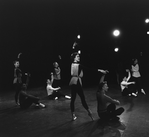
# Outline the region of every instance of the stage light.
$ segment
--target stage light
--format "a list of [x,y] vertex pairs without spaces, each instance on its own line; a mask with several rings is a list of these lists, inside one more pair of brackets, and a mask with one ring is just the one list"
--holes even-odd
[[113,33],[114,36],[117,37],[120,35],[120,31],[118,30],[114,30]]
[[147,31],[148,36],[149,35],[149,31]]
[[77,39],[80,39],[80,35],[77,35]]
[[117,52],[119,51],[119,48],[115,48],[114,51]]
[[149,23],[149,19],[145,19],[145,23]]

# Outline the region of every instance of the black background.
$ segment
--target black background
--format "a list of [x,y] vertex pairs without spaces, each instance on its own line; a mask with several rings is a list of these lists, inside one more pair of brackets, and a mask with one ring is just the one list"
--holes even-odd
[[[19,53],[22,52],[20,64],[21,69],[25,72],[31,72],[31,85],[36,86],[45,85],[50,73],[52,69],[52,64],[60,54],[62,58],[60,64],[62,71],[62,76],[64,84],[68,84],[70,77],[70,55],[72,51],[71,49],[77,35],[81,34],[80,44],[82,52],[82,56],[81,60],[84,65],[94,68],[101,68],[110,70],[109,79],[111,83],[116,81],[115,68],[118,62],[122,62],[126,68],[129,65],[131,58],[136,55],[140,57],[141,72],[143,77],[143,81],[147,85],[148,75],[148,57],[149,35],[145,34],[149,28],[149,24],[145,24],[145,19],[149,17],[149,4],[148,0],[104,0],[12,0],[0,0],[0,63],[1,61],[0,70],[0,79],[1,77],[0,85],[1,89],[12,89],[13,73],[14,68],[13,63]],[[96,72],[86,70],[84,76],[84,80],[86,84],[91,83],[97,84],[100,75]],[[112,35],[112,31],[117,28],[121,31],[121,35],[117,39]],[[120,50],[117,54],[113,50],[115,46],[119,46]],[[142,56],[139,55],[143,52]]]

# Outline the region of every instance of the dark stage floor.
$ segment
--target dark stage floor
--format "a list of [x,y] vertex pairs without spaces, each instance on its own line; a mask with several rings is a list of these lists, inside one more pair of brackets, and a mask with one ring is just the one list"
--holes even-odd
[[[32,105],[29,109],[25,110],[21,110],[18,106],[15,105],[14,98],[14,92],[4,93],[0,95],[0,137],[149,137],[149,97],[148,93],[149,93],[147,88],[144,88],[148,95],[139,94],[138,98],[127,98],[125,99],[121,97],[120,91],[116,88],[109,88],[109,94],[113,97],[121,101],[121,106],[125,107],[125,112],[121,116],[121,123],[111,123],[104,125],[100,122],[98,116],[96,112],[96,97],[95,95],[96,91],[96,87],[84,88],[84,92],[86,97],[86,100],[89,106],[92,111],[95,120],[92,121],[85,110],[82,106],[79,98],[77,95],[77,99],[75,103],[76,109],[76,113],[77,117],[76,121],[71,122],[70,106],[70,100],[65,99],[53,100],[49,100],[43,97],[41,101],[48,107],[37,109]],[[30,89],[33,91],[41,97],[45,96],[46,92],[44,88],[39,88],[37,89]],[[63,88],[62,93],[70,95],[70,91],[69,88]]]

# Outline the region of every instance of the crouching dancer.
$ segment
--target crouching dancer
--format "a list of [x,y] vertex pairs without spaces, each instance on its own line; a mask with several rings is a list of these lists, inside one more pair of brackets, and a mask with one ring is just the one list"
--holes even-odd
[[119,119],[119,117],[118,116],[122,114],[124,112],[124,108],[120,107],[121,108],[116,109],[116,105],[120,105],[120,102],[118,100],[114,99],[113,100],[110,96],[106,95],[106,93],[108,90],[108,86],[106,81],[104,81],[105,75],[107,73],[103,74],[100,80],[97,92],[96,94],[97,98],[97,111],[99,116],[101,120],[108,122],[111,121],[116,121],[114,120],[118,121]]
[[129,80],[131,76],[129,69],[126,69],[126,72],[128,72],[128,77],[125,76],[120,84],[122,95],[123,96],[136,96],[138,95],[134,93],[132,89],[128,88],[130,87],[128,86],[136,83],[134,81],[130,82],[129,81]]
[[46,88],[48,97],[50,99],[55,99],[56,100],[60,98],[61,97],[63,97],[67,99],[71,99],[71,97],[67,95],[65,95],[58,91],[58,90],[62,88],[58,87],[55,88],[52,86],[53,82],[53,78],[54,80],[53,75],[53,73],[51,73],[51,80],[49,79],[47,79],[47,84]]
[[40,99],[39,98],[29,94],[28,95],[26,91],[27,87],[26,84],[23,84],[22,88],[19,94],[19,99],[20,107],[23,109],[27,109],[28,108],[33,104],[37,105],[35,106],[38,107],[45,108],[45,105],[39,102]]

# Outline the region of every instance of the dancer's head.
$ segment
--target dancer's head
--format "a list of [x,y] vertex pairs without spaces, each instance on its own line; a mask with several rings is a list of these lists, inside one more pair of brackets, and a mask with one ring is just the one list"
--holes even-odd
[[51,85],[51,83],[50,79],[47,79],[47,84]]
[[127,81],[126,75],[123,79],[123,81]]
[[55,68],[59,66],[60,65],[56,62],[54,62],[53,65]]
[[76,52],[71,55],[71,56],[73,60],[73,62],[80,62],[80,56],[79,52]]
[[98,87],[99,91],[108,91],[108,85],[106,81],[99,83]]
[[137,58],[133,58],[132,60],[134,65],[136,65],[138,63],[138,59]]
[[20,64],[18,60],[16,60],[15,62],[14,60],[14,65],[16,68],[19,67]]

